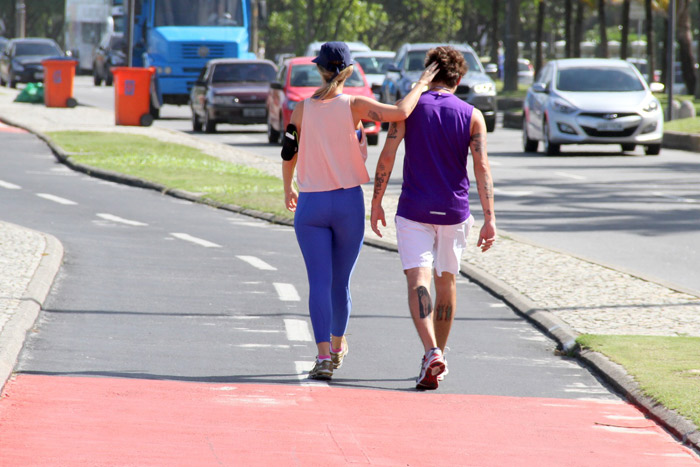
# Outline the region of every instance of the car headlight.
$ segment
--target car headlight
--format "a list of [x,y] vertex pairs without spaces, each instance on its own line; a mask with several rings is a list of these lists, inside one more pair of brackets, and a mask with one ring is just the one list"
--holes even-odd
[[659,108],[659,103],[657,99],[651,99],[643,109],[644,112],[653,113],[651,112],[656,112]]
[[566,102],[561,100],[558,100],[553,102],[553,110],[559,113],[568,114],[574,113],[577,109]]
[[286,103],[286,105],[288,109],[293,111],[298,103],[298,101],[291,100],[287,100]]
[[495,91],[495,87],[493,83],[479,83],[481,84],[477,84],[472,87],[474,93],[478,94],[482,94],[489,93]]

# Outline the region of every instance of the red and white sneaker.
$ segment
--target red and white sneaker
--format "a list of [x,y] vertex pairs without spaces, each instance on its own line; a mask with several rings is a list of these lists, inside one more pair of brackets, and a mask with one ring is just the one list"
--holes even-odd
[[421,371],[416,381],[416,389],[424,390],[429,389],[437,389],[439,384],[438,380],[438,376],[444,372],[445,368],[445,363],[442,351],[438,348],[434,348],[429,350],[423,358],[423,361],[421,367]]

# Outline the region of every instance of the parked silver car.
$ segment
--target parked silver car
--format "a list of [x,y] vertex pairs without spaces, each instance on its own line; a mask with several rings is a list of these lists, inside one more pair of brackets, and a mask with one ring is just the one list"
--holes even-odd
[[536,152],[540,140],[544,143],[544,152],[549,155],[559,154],[561,144],[620,144],[623,151],[633,151],[637,145],[643,145],[647,155],[659,155],[663,133],[663,113],[658,100],[652,93],[646,82],[634,65],[622,60],[608,59],[563,59],[549,62],[541,71],[528,91],[524,104],[523,123],[523,147],[526,152]]

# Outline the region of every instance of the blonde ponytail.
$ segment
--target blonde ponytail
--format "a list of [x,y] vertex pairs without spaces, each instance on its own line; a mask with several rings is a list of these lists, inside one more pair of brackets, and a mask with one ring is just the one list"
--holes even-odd
[[312,97],[316,98],[325,99],[330,94],[334,92],[340,84],[341,85],[353,72],[353,66],[351,65],[343,69],[337,76],[333,77],[333,72],[327,70],[319,65],[317,65],[320,74],[321,74],[324,84],[316,90]]

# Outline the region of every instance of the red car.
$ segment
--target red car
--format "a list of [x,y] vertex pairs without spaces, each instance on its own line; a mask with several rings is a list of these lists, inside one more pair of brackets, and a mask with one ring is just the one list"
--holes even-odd
[[[280,70],[277,81],[271,83],[267,101],[267,117],[268,139],[270,143],[281,143],[281,135],[290,121],[292,112],[296,105],[301,101],[312,96],[315,91],[321,86],[322,80],[315,63],[311,62],[314,57],[297,57],[285,61]],[[361,67],[359,64],[355,64],[353,73],[346,81],[343,92],[350,95],[362,95],[374,99],[374,95]],[[378,144],[379,133],[381,129],[381,122],[362,120],[369,146]]]

